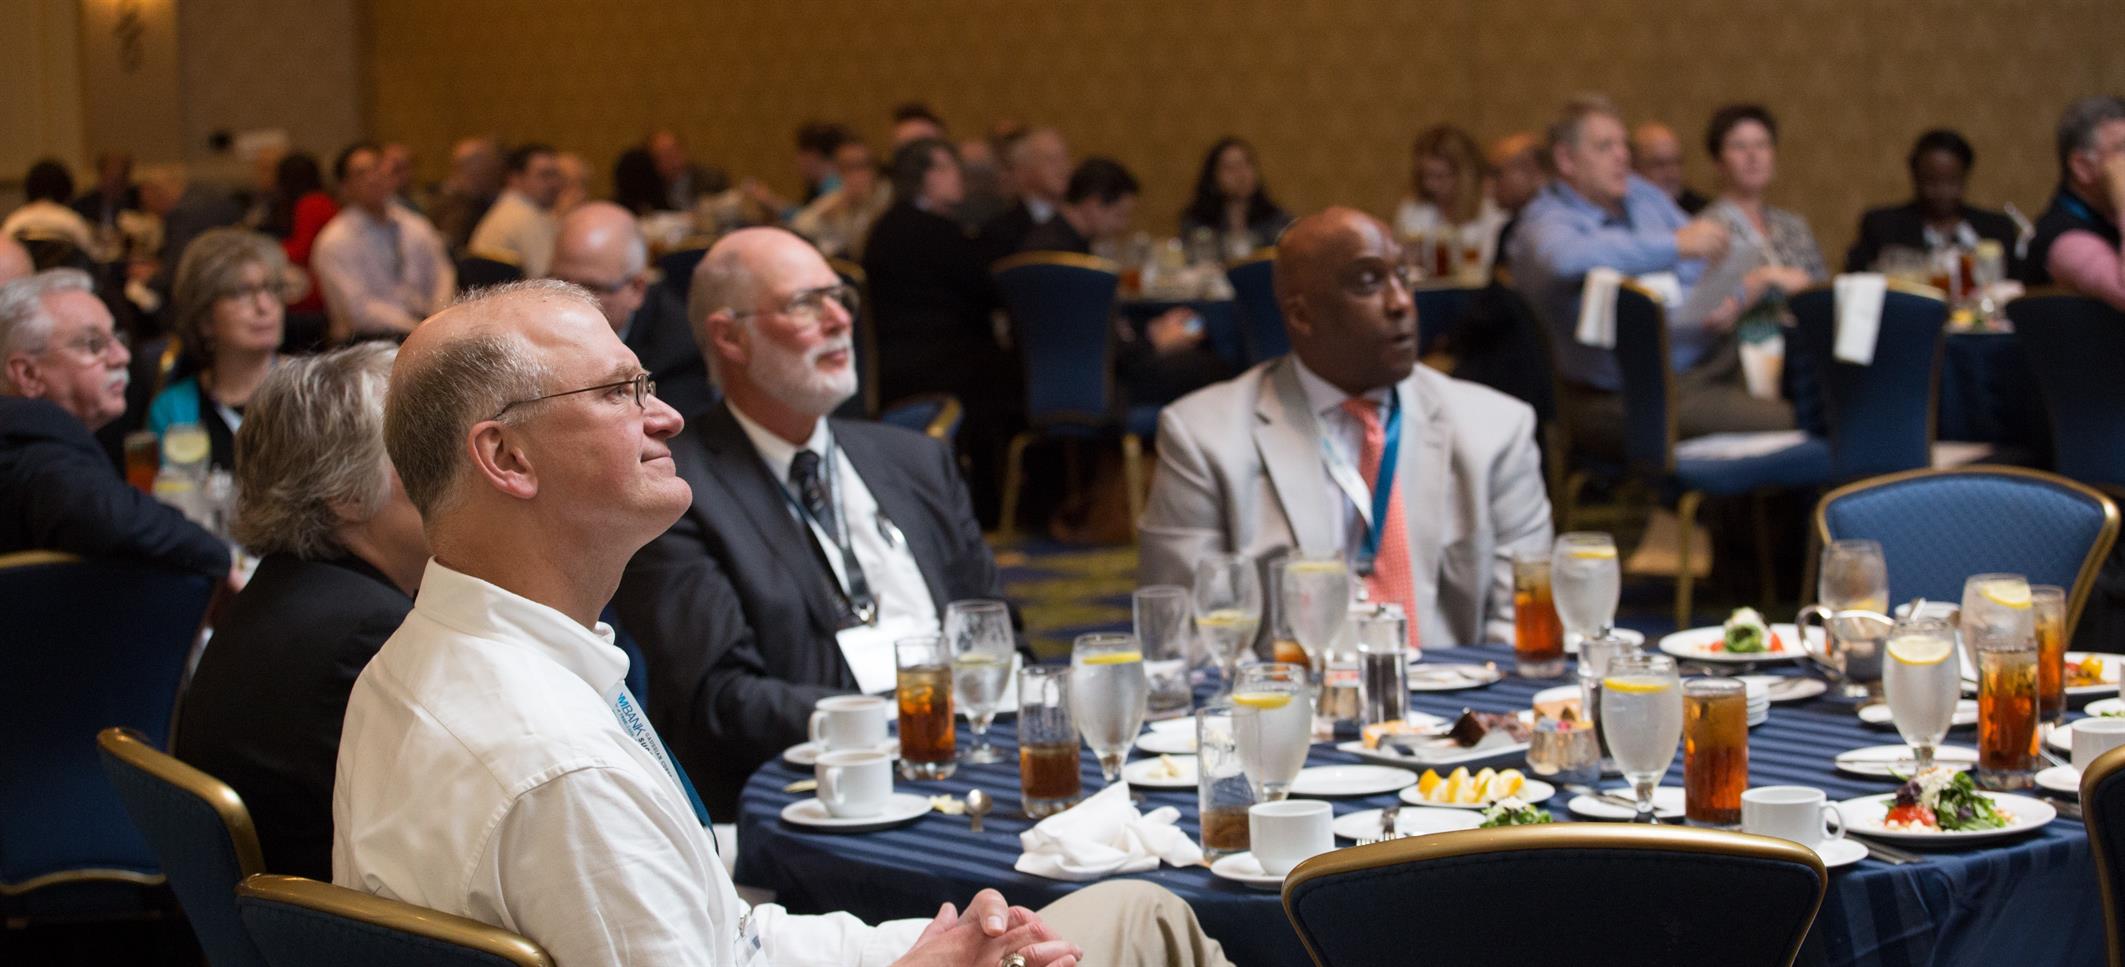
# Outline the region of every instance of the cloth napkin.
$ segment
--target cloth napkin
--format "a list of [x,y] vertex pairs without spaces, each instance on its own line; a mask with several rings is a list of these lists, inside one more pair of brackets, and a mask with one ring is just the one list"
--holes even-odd
[[1834,356],[1837,360],[1863,366],[1871,365],[1876,349],[1885,294],[1886,276],[1879,273],[1845,273],[1835,277],[1833,289],[1835,308]]
[[1144,815],[1131,804],[1126,784],[1117,782],[1073,807],[1045,819],[1020,835],[1023,852],[1014,865],[1019,872],[1060,880],[1083,881],[1120,873],[1137,873],[1155,869],[1162,860],[1172,866],[1199,865],[1204,857],[1198,844],[1175,824],[1180,812],[1175,807],[1162,806]]
[[1739,460],[1768,455],[1804,443],[1808,437],[1803,430],[1784,431],[1738,432],[1708,434],[1688,439],[1677,444],[1673,450],[1677,460]]
[[1605,267],[1597,267],[1586,273],[1581,294],[1580,311],[1574,336],[1580,344],[1613,350],[1615,343],[1615,315],[1616,297],[1622,277],[1618,271]]

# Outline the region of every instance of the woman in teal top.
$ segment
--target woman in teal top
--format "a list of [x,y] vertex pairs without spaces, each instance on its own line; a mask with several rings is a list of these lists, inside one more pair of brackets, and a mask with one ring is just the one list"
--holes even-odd
[[285,306],[282,297],[286,261],[278,245],[264,234],[224,227],[203,233],[186,247],[174,278],[172,331],[195,368],[195,374],[168,385],[150,401],[147,427],[159,436],[174,424],[197,423],[206,430],[210,445],[209,466],[226,470],[234,470],[234,433],[241,424],[243,408],[273,366],[283,337]]

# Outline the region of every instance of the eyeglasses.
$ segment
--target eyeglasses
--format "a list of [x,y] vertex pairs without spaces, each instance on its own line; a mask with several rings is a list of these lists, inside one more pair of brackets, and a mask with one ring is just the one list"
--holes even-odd
[[57,348],[77,350],[93,358],[103,358],[114,346],[126,346],[126,340],[121,336],[102,331],[93,331],[87,335],[59,344]]
[[860,292],[848,283],[802,291],[794,295],[780,308],[761,310],[729,310],[734,318],[766,314],[782,314],[809,324],[819,324],[824,318],[824,310],[829,300],[838,303],[853,320],[860,307]]
[[499,419],[512,408],[564,396],[625,388],[630,389],[637,408],[646,408],[646,401],[655,395],[656,385],[649,373],[642,373],[625,380],[554,393],[509,403],[496,412],[490,419]]
[[276,281],[270,281],[257,284],[231,288],[223,291],[218,298],[223,299],[253,301],[262,296],[267,296],[277,301],[282,300],[282,286]]

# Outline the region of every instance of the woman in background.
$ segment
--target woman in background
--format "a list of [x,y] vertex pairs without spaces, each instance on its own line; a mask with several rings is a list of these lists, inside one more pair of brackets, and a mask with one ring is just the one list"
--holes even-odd
[[1487,277],[1496,259],[1496,239],[1509,216],[1489,198],[1483,187],[1488,166],[1474,138],[1456,126],[1440,125],[1419,133],[1413,144],[1412,193],[1399,204],[1392,226],[1404,241],[1418,237],[1447,238],[1461,251],[1477,252],[1480,272]]
[[173,425],[194,423],[206,430],[210,446],[209,467],[235,470],[234,436],[242,423],[245,407],[273,368],[284,333],[285,307],[282,300],[284,255],[269,237],[247,230],[222,227],[204,232],[185,249],[173,281],[172,332],[196,370],[156,394],[148,409],[148,428],[161,437]]
[[1180,234],[1186,238],[1206,229],[1216,235],[1219,254],[1227,259],[1240,258],[1255,250],[1274,244],[1278,235],[1293,219],[1271,199],[1262,181],[1254,148],[1245,140],[1228,136],[1212,146],[1200,168],[1192,203],[1179,215]]

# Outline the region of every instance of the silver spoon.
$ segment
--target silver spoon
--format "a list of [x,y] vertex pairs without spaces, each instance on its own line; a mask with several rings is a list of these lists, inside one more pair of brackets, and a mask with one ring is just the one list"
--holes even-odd
[[993,809],[993,799],[984,791],[976,787],[966,795],[966,811],[970,820],[970,832],[981,833],[983,829],[983,818]]

